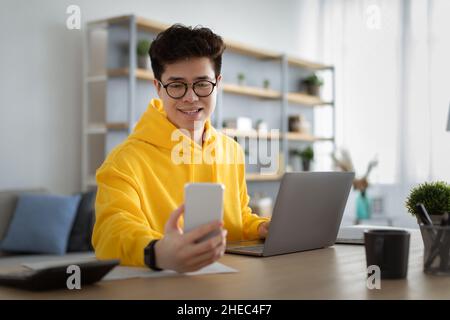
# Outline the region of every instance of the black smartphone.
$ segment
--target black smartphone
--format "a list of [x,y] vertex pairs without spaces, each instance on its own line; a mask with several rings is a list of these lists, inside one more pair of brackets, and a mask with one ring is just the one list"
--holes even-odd
[[73,262],[68,263],[36,270],[27,270],[10,273],[0,274],[0,285],[4,285],[27,290],[38,291],[68,288],[68,279],[71,275],[67,268],[71,265],[77,265],[80,269],[80,281],[81,287],[84,285],[88,285],[99,281],[116,266],[120,264],[120,260],[112,259],[110,260],[100,260]]

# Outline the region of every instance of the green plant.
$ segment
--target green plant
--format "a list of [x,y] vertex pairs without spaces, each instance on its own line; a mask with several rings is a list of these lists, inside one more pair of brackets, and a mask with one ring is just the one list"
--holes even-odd
[[243,73],[238,73],[237,77],[239,82],[241,82],[245,80],[245,74]]
[[303,83],[307,85],[322,86],[323,84],[323,80],[316,75],[317,74],[313,74],[307,77],[308,78],[303,79]]
[[446,212],[450,212],[450,185],[445,182],[441,181],[426,183],[420,184],[412,189],[406,201],[406,206],[408,210],[412,215],[417,216],[416,203],[423,203],[427,210],[429,214],[437,215],[441,215]]
[[267,89],[268,88],[270,87],[270,80],[266,79],[263,81],[263,87]]
[[308,146],[299,153],[301,154],[299,154],[302,159],[303,160],[312,161],[314,158],[314,152],[311,146]]
[[139,40],[137,46],[137,55],[140,56],[145,56],[148,54],[151,43],[152,42],[144,39],[141,40]]

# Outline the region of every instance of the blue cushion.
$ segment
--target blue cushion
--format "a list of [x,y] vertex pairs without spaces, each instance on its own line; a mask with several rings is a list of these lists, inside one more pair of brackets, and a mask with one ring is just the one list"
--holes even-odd
[[25,193],[20,195],[14,214],[6,235],[1,244],[2,250],[13,252],[42,253],[63,255],[66,250],[71,229],[80,199],[80,195],[71,196],[32,194]]

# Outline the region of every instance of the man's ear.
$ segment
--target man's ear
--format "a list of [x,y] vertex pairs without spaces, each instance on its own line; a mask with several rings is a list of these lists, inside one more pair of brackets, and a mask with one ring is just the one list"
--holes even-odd
[[162,87],[159,81],[155,79],[154,78],[153,83],[156,89],[158,96],[161,97],[160,90],[161,92]]
[[217,76],[217,81],[216,82],[218,87],[221,83],[222,77],[222,76],[220,73],[218,77]]

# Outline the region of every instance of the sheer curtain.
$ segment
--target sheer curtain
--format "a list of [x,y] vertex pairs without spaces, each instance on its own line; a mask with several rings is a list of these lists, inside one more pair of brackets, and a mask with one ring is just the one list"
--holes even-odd
[[382,186],[389,194],[386,204],[386,212],[405,217],[404,199],[413,185],[430,180],[450,180],[450,133],[445,131],[446,119],[450,97],[450,88],[448,78],[450,74],[450,43],[448,39],[450,6],[450,0],[322,0],[321,12],[323,60],[336,66],[336,136],[337,146],[347,148],[350,152],[358,175],[363,175],[369,162],[376,154],[379,161],[378,166],[371,176],[371,182]]

